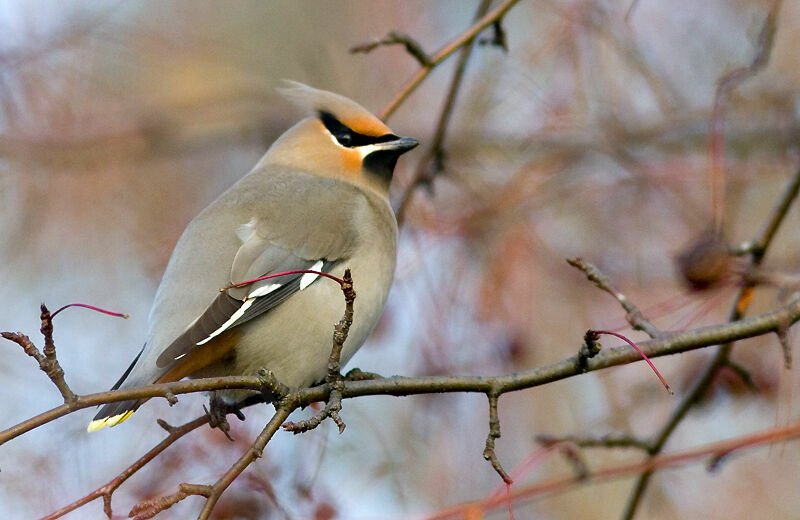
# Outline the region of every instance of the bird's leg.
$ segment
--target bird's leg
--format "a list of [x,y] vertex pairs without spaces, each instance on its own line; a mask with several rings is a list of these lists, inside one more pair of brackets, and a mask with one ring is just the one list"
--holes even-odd
[[237,416],[241,421],[245,420],[245,417],[237,405],[230,406],[222,400],[217,392],[212,392],[209,401],[209,407],[204,409],[209,418],[209,425],[213,428],[219,428],[230,441],[235,441],[230,434],[230,425],[226,418],[227,414],[231,413]]

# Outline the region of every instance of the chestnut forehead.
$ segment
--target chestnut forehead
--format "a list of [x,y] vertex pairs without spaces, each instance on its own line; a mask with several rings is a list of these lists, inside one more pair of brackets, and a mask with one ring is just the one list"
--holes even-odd
[[346,116],[339,119],[341,123],[345,125],[354,131],[367,136],[378,137],[392,133],[388,127],[375,117],[359,115],[353,116]]

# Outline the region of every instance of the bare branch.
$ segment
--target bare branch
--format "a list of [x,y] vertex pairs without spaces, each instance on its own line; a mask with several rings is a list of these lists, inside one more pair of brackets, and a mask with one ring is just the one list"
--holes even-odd
[[[674,430],[710,385],[719,369],[728,364],[733,339],[723,343],[712,358],[705,366],[686,394],[659,431],[649,453],[654,456],[661,451]],[[758,268],[779,227],[784,220],[790,207],[800,191],[800,168],[798,168],[769,216],[765,225],[755,239],[751,241],[751,269]],[[637,480],[627,502],[622,518],[626,520],[632,519],[652,476],[652,472],[644,472]],[[746,311],[754,289],[752,282],[746,282],[738,293],[729,315],[730,321],[740,320]],[[783,326],[779,325],[775,330],[786,330],[785,321]]]
[[758,391],[758,388],[753,379],[749,371],[745,367],[740,364],[735,362],[729,358],[728,358],[723,366],[728,368],[734,372],[750,390],[754,392],[754,393]]
[[792,353],[791,346],[789,342],[787,333],[785,329],[779,329],[776,333],[781,347],[784,359],[784,366],[786,370],[790,370],[792,365]]
[[725,192],[726,180],[724,160],[724,124],[728,99],[731,91],[747,79],[755,75],[768,63],[772,50],[777,24],[777,17],[780,10],[781,0],[773,0],[759,35],[755,54],[752,60],[748,65],[733,70],[722,76],[717,83],[712,114],[709,124],[710,139],[709,150],[711,161],[710,175],[711,179],[711,201],[712,217],[715,231],[720,232],[722,228],[725,205]]
[[527,501],[562,492],[580,484],[609,482],[656,470],[688,465],[710,457],[712,463],[735,452],[767,445],[787,440],[800,438],[800,421],[785,426],[775,427],[752,434],[721,441],[674,453],[658,455],[639,462],[611,465],[593,471],[589,469],[585,475],[577,474],[518,487],[511,492],[510,497],[502,495],[492,495],[484,500],[459,504],[426,516],[427,520],[443,520],[464,518],[464,512],[488,512],[505,506],[509,500],[516,504],[522,504]]
[[171,495],[149,499],[142,502],[133,507],[128,516],[134,520],[147,520],[153,517],[181,501],[190,496],[202,496],[208,499],[211,495],[213,491],[212,486],[187,484],[184,483],[179,485],[179,491]]
[[344,431],[346,426],[340,417],[343,386],[344,379],[341,373],[341,365],[340,361],[342,348],[347,338],[353,319],[353,307],[356,295],[353,285],[350,269],[346,269],[341,287],[344,295],[346,305],[344,314],[340,321],[336,324],[333,336],[333,344],[328,364],[326,383],[331,390],[325,407],[317,414],[309,419],[297,422],[288,422],[283,425],[283,429],[296,434],[316,428],[324,419],[330,417],[337,425],[341,435]]
[[254,461],[261,456],[266,445],[292,411],[297,408],[297,403],[284,403],[277,408],[276,412],[248,450],[216,483],[209,487],[210,493],[206,495],[207,500],[198,520],[207,520],[210,516],[216,503],[228,486]]
[[590,472],[587,464],[579,447],[571,442],[562,442],[557,445],[556,448],[561,455],[563,456],[573,469],[576,476],[580,481],[588,478]]
[[62,396],[66,405],[71,405],[76,402],[77,397],[65,381],[64,372],[57,359],[53,336],[52,318],[45,304],[41,304],[41,332],[44,336],[45,346],[41,353],[28,336],[21,333],[1,332],[0,336],[20,345],[26,354],[34,358],[39,366],[58,389]]
[[478,43],[481,45],[492,45],[501,48],[504,52],[508,53],[508,45],[506,32],[502,25],[502,20],[498,20],[492,24],[492,28],[493,32],[491,37],[487,38],[481,38]]
[[[606,349],[587,361],[585,369],[581,368],[577,354],[556,363],[517,373],[490,377],[474,376],[393,377],[343,382],[342,398],[348,398],[369,395],[401,395],[464,392],[487,393],[496,388],[500,394],[534,387],[588,372],[640,361],[642,357],[628,345]],[[263,378],[252,376],[228,376],[158,384],[122,390],[111,391],[77,397],[75,403],[62,405],[0,432],[0,445],[33,429],[77,410],[117,401],[163,396],[167,391],[176,395],[223,389],[265,390]],[[800,318],[800,300],[795,300],[768,313],[733,322],[665,335],[656,339],[642,342],[637,345],[651,358],[685,352],[774,332],[786,323],[795,324]],[[327,399],[329,392],[328,386],[324,384],[317,387],[293,389],[284,398],[303,406]]]
[[759,234],[751,243],[751,253],[754,265],[759,265],[762,259],[790,208],[800,191],[800,167],[795,173],[781,195],[780,199],[774,207],[764,226]]
[[389,118],[404,100],[408,97],[436,66],[460,48],[471,43],[476,36],[487,27],[503,17],[519,0],[506,0],[476,22],[468,29],[430,57],[430,64],[421,68],[404,86],[392,101],[380,112],[379,117],[384,120]]
[[[172,396],[191,392],[239,388],[275,393],[279,398],[276,413],[248,451],[212,486],[183,484],[177,493],[140,504],[131,514],[137,518],[149,518],[191,495],[203,495],[207,500],[200,518],[207,518],[220,496],[235,478],[260,455],[268,441],[293,410],[316,401],[329,400],[334,392],[341,392],[340,399],[366,395],[400,395],[453,392],[479,392],[488,395],[490,404],[490,428],[484,454],[507,483],[510,479],[494,454],[494,442],[500,435],[496,400],[504,393],[537,386],[583,373],[639,360],[639,354],[631,348],[621,347],[607,349],[592,357],[573,356],[558,363],[519,373],[492,377],[455,377],[391,378],[343,380],[339,372],[339,352],[352,319],[352,302],[355,297],[351,286],[345,313],[336,330],[329,367],[331,378],[339,373],[337,386],[332,388],[330,383],[311,388],[289,389],[281,385],[265,371],[257,377],[224,377],[155,385],[82,396],[0,433],[1,444],[49,421],[77,410],[103,403],[135,398]],[[642,343],[641,348],[653,357],[691,350],[707,346],[783,330],[800,319],[800,299],[796,299],[786,305],[767,314],[722,325],[669,335]],[[57,513],[62,514],[102,495],[109,512],[111,494],[121,483],[183,434],[207,422],[209,417],[203,417],[178,429],[163,422],[162,426],[169,433],[167,438],[112,482]],[[349,288],[343,287],[346,296]]]
[[417,60],[421,66],[426,67],[433,65],[431,59],[419,43],[408,35],[397,31],[391,31],[385,38],[366,43],[355,45],[349,49],[349,53],[368,53],[380,46],[384,46],[398,44],[404,45],[407,52]]
[[646,451],[650,451],[650,445],[647,441],[622,433],[609,433],[599,437],[585,436],[558,436],[542,434],[536,436],[536,441],[547,447],[560,443],[565,442],[571,443],[582,448],[634,448]]
[[134,388],[104,392],[82,396],[77,396],[74,402],[56,407],[0,432],[0,445],[29,431],[78,410],[93,407],[111,402],[142,398],[161,397],[171,394],[176,395],[226,389],[247,389],[261,391],[263,387],[261,381],[258,377],[246,376],[226,376],[168,383],[157,384]]
[[487,396],[489,403],[489,430],[485,444],[485,448],[483,452],[484,459],[490,462],[492,466],[506,484],[512,485],[513,481],[503,468],[495,452],[495,440],[501,437],[499,416],[498,413],[498,394],[495,392],[488,392]]
[[626,312],[626,319],[633,328],[644,332],[652,338],[659,336],[660,332],[626,296],[611,285],[610,279],[591,263],[585,262],[579,257],[566,259],[568,264],[584,272],[588,279],[594,283],[600,289],[610,294],[616,299]]
[[124,482],[179,439],[208,422],[208,416],[205,415],[178,427],[174,427],[159,419],[158,423],[168,432],[168,436],[162,441],[113,479],[96,490],[68,505],[46,516],[41,520],[54,520],[91,502],[98,498],[103,498],[104,504],[104,511],[108,517],[112,517],[111,499],[113,494]]
[[[406,188],[400,200],[396,213],[398,224],[403,225],[407,208],[413,194],[421,184],[430,187],[434,176],[442,171],[444,167],[444,139],[455,104],[456,98],[461,86],[465,71],[473,48],[472,41],[467,41],[462,49],[438,120],[436,130],[429,150],[418,163],[416,171],[411,182]],[[485,14],[491,4],[491,0],[482,0],[475,15],[475,20],[480,20]]]

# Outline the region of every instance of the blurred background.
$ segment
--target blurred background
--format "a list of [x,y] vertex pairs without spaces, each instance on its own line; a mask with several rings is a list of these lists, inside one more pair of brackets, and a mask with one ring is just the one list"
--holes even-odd
[[[708,126],[718,78],[752,61],[770,1],[738,0],[675,1],[631,0],[526,0],[503,18],[509,51],[490,44],[475,46],[445,141],[443,169],[428,190],[416,190],[402,224],[397,278],[382,323],[349,366],[388,375],[495,374],[523,370],[560,360],[576,353],[586,328],[624,328],[624,314],[616,303],[563,261],[576,255],[596,264],[665,331],[724,321],[735,290],[732,286],[691,293],[674,273],[673,257],[710,224]],[[128,365],[143,341],[149,306],[173,246],[188,221],[257,161],[272,141],[301,116],[273,90],[283,77],[342,93],[378,113],[419,67],[401,46],[380,47],[367,54],[350,54],[347,49],[397,30],[410,34],[432,53],[470,26],[478,3],[462,1],[199,2],[10,0],[0,7],[0,330],[23,331],[41,345],[37,306],[84,302],[131,314],[127,322],[74,308],[55,319],[55,343],[70,386],[80,394],[107,390]],[[257,462],[224,494],[214,518],[351,519],[420,519],[448,506],[485,497],[500,480],[482,455],[488,424],[485,397],[472,395],[361,398],[344,402],[345,435],[339,436],[330,423],[300,437],[280,432]],[[800,63],[795,37],[800,27],[800,2],[783,1],[769,64],[730,94],[725,121],[727,188],[724,231],[731,244],[749,240],[761,226],[798,163]],[[40,517],[86,494],[109,480],[163,438],[156,417],[177,425],[202,413],[203,396],[186,396],[172,409],[163,400],[151,401],[122,426],[89,435],[84,430],[94,411],[77,412],[0,447],[0,511],[11,520]],[[498,456],[509,471],[538,449],[534,436],[626,432],[645,437],[656,432],[712,352],[701,351],[655,360],[678,396],[670,398],[642,362],[501,397]],[[797,446],[789,444],[742,453],[711,474],[698,464],[657,474],[638,518],[797,518],[800,514]],[[750,370],[758,390],[752,393],[735,375],[723,376],[670,438],[669,452],[786,423],[797,414],[797,377],[787,369],[774,336],[742,342],[733,358]],[[113,508],[120,519],[140,500],[175,492],[179,482],[211,483],[237,459],[263,425],[269,409],[248,409],[246,422],[231,421],[236,444],[205,428],[183,439],[114,494]],[[423,142],[398,165],[392,198],[399,203],[431,141],[457,58],[453,57],[434,71],[388,121],[393,130]],[[59,393],[17,345],[0,342],[0,429],[60,404]],[[631,479],[589,486],[515,506],[516,518],[566,519],[617,518],[632,485]],[[800,212],[794,207],[766,260],[768,269],[797,272]],[[570,465],[555,456],[521,474],[518,485],[570,474]],[[592,467],[641,458],[630,450],[587,452]],[[158,518],[194,518],[203,501],[192,497]],[[753,313],[777,306],[776,290],[758,291]],[[102,518],[98,500],[65,518]],[[486,518],[509,518],[503,509]]]

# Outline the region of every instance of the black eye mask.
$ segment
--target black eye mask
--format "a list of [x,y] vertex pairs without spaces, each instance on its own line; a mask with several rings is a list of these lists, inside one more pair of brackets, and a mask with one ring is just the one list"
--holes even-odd
[[340,122],[336,117],[329,113],[324,111],[319,111],[319,117],[325,127],[334,137],[341,146],[352,148],[386,142],[399,139],[399,137],[390,133],[377,137],[365,135],[356,132]]

